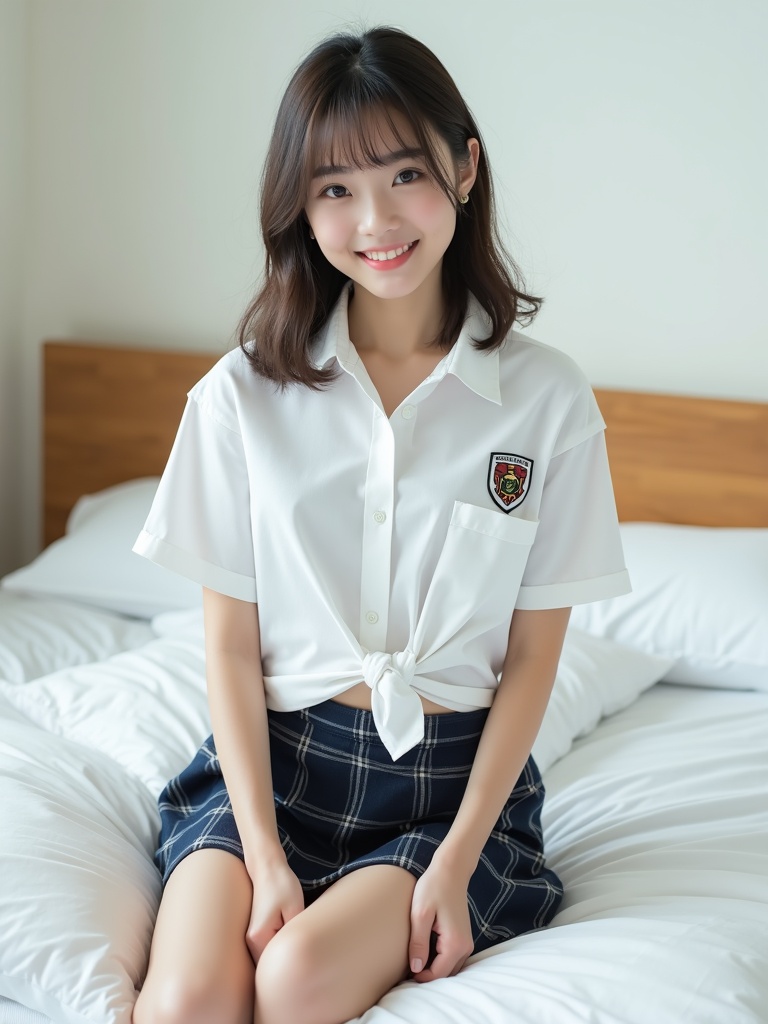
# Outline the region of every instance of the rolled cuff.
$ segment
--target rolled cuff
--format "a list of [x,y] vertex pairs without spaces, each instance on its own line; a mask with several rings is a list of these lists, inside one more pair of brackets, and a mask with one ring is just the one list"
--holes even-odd
[[632,591],[628,572],[623,570],[617,573],[579,581],[538,586],[521,586],[516,603],[516,608],[523,610],[540,610],[563,607],[603,600],[624,595]]
[[256,580],[208,562],[195,555],[174,546],[147,532],[142,530],[133,547],[133,551],[155,563],[199,584],[204,587],[233,598],[252,603],[257,603]]

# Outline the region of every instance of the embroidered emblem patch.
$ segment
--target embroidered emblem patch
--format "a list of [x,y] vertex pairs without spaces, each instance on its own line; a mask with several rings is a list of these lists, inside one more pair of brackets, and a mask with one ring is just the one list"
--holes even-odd
[[532,476],[533,460],[509,453],[491,453],[487,482],[490,495],[498,507],[507,512],[520,505],[528,493]]

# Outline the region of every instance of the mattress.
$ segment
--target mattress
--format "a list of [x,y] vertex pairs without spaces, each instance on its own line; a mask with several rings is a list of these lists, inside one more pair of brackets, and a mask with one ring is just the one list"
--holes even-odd
[[[765,693],[709,690],[656,683],[627,707],[602,721],[546,770],[545,836],[549,859],[564,880],[567,898],[549,929],[518,937],[473,958],[457,977],[422,985],[403,983],[360,1019],[365,1024],[400,1024],[404,1021],[465,1024],[588,1020],[603,1024],[655,1024],[711,1021],[752,1024],[765,1019],[768,992],[761,963],[768,941],[768,821],[765,737],[768,730],[768,697]],[[129,1021],[128,1007],[110,1006],[102,1019],[91,1005],[84,1016],[55,1016],[55,1020]],[[0,1021],[16,1024],[45,1020],[5,1001],[0,1007]],[[145,660],[147,649],[111,660]],[[180,650],[178,637],[161,651]],[[153,665],[159,677],[156,639]],[[146,769],[151,789],[156,781]]]
[[[623,533],[635,593],[586,611],[574,610],[550,703],[533,750],[548,788],[543,822],[548,859],[566,884],[563,906],[549,928],[519,936],[471,958],[458,976],[420,985],[406,981],[387,994],[356,1024],[687,1024],[764,1024],[768,1020],[765,957],[768,946],[768,597],[768,531],[690,531],[630,526]],[[106,608],[0,592],[0,921],[0,1024],[127,1024],[144,973],[161,886],[152,859],[159,823],[156,798],[166,780],[185,765],[210,728],[205,693],[202,617],[199,609],[137,618]],[[158,601],[153,581],[142,604],[148,609]]]

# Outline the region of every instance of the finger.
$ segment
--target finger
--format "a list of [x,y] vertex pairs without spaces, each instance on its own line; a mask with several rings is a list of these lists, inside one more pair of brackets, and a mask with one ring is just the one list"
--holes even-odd
[[415,980],[420,981],[429,981],[454,975],[461,969],[469,954],[466,950],[464,943],[458,940],[451,941],[440,935],[437,954],[431,963]]
[[455,959],[447,954],[439,954],[432,962],[429,967],[421,971],[418,976],[414,975],[414,980],[421,982],[425,982],[447,977],[451,974],[452,967],[455,965]]
[[450,976],[455,976],[462,970],[466,963],[468,957],[463,957],[458,961],[456,965],[451,972]]
[[283,914],[279,905],[269,909],[263,907],[260,914],[258,909],[250,921],[246,937],[246,941],[252,954],[258,957],[262,954],[267,945],[284,925]]
[[411,932],[408,951],[409,963],[412,974],[415,976],[422,972],[428,962],[430,938],[434,921],[434,915],[428,912],[418,911],[413,911],[411,915]]
[[257,961],[270,941],[276,933],[277,929],[273,928],[261,928],[253,930],[249,930],[246,936],[246,943],[253,959]]

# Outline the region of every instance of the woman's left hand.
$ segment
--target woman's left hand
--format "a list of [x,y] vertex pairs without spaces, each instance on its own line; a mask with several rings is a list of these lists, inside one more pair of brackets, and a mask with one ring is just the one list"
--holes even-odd
[[[409,964],[415,981],[424,982],[457,974],[473,951],[473,942],[467,898],[467,878],[434,861],[416,883],[411,904],[411,932],[409,946]],[[428,967],[430,944],[433,931],[436,937],[436,955]]]

